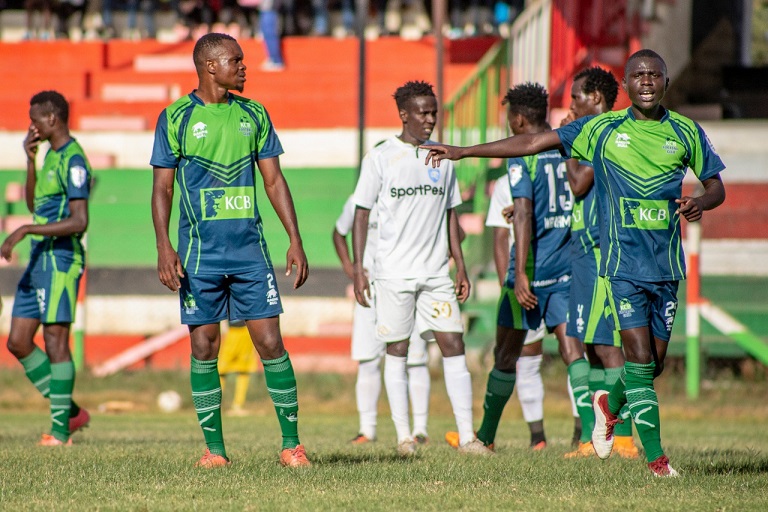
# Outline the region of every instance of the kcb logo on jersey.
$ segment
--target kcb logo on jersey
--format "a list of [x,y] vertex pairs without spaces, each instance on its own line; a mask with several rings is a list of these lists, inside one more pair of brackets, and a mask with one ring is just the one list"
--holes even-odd
[[183,305],[186,315],[194,315],[197,310],[199,309],[196,304],[196,300],[191,293],[187,293],[183,301]]
[[677,142],[673,139],[669,138],[668,137],[665,143],[662,147],[668,154],[675,154],[678,150]]
[[635,311],[631,304],[629,300],[625,298],[621,298],[619,306],[619,315],[625,318],[630,317]]
[[239,130],[242,135],[246,137],[250,137],[252,134],[252,128],[251,124],[246,117],[241,117],[240,122],[240,128]]
[[253,191],[252,187],[223,187],[217,188],[200,189],[200,197],[202,216],[203,220],[219,220],[252,218],[254,215],[254,204]]
[[667,200],[653,200],[625,198],[621,197],[620,203],[622,214],[622,226],[626,228],[634,228],[647,230],[666,229],[669,227],[670,214]]

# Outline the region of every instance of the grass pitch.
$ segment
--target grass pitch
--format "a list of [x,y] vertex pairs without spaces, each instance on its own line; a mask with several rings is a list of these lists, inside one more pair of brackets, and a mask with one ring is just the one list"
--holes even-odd
[[[549,446],[540,454],[527,449],[528,434],[515,397],[509,403],[497,437],[497,456],[490,458],[461,456],[442,442],[442,434],[454,425],[440,376],[433,381],[430,424],[431,442],[412,459],[399,459],[394,452],[394,434],[384,398],[380,406],[379,441],[367,446],[349,446],[348,441],[356,432],[353,376],[299,375],[300,432],[314,466],[307,470],[289,470],[278,465],[279,435],[277,422],[260,376],[255,379],[249,404],[252,417],[224,419],[225,437],[232,467],[206,471],[192,467],[205,446],[190,403],[187,374],[142,372],[101,379],[78,375],[76,398],[94,412],[90,429],[75,435],[72,448],[39,448],[33,445],[48,423],[45,405],[20,371],[0,371],[0,455],[5,462],[0,468],[0,502],[4,510],[286,510],[598,510],[765,510],[768,503],[768,407],[765,403],[768,385],[763,372],[747,381],[733,377],[725,370],[709,382],[698,403],[688,402],[680,392],[682,376],[672,373],[659,379],[664,444],[673,466],[683,474],[679,479],[653,479],[643,460],[564,460],[571,434],[570,406],[565,395],[565,373],[560,361],[552,361],[543,368],[546,385],[545,416]],[[157,411],[153,400],[162,389],[179,389],[186,403],[178,413],[164,414]],[[100,402],[129,399],[135,404],[133,412],[118,414],[97,413]],[[484,372],[474,372],[476,425],[480,417]]]

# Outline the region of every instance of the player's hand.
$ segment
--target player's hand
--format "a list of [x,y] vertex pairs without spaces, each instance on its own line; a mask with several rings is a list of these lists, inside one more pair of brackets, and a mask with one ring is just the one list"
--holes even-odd
[[442,160],[457,160],[462,158],[460,152],[461,148],[453,146],[440,144],[430,144],[428,145],[420,145],[419,148],[428,150],[428,153],[425,159],[425,164],[430,165],[435,168],[440,166]]
[[184,277],[183,268],[177,253],[170,245],[158,250],[158,272],[159,280],[170,290],[175,292],[179,290],[181,286],[180,278]]
[[23,143],[23,146],[28,159],[34,160],[39,146],[41,142],[39,133],[37,129],[34,125],[30,125],[26,136]]
[[456,275],[455,291],[457,298],[460,303],[464,303],[469,297],[471,288],[471,285],[469,280],[464,269],[458,269]]
[[529,281],[527,275],[515,275],[515,281],[514,292],[519,304],[526,310],[530,310],[536,307],[538,303],[538,300],[535,294],[531,291]]
[[567,115],[562,119],[560,123],[560,127],[562,127],[576,120],[576,118],[573,112],[569,111]]
[[362,271],[356,271],[354,275],[354,293],[356,301],[363,307],[370,307],[368,300],[370,296],[370,286],[368,278],[365,271],[361,270]]
[[506,207],[501,212],[505,220],[509,225],[513,222],[514,206],[515,205],[510,205]]
[[286,276],[290,276],[294,265],[296,268],[296,276],[294,282],[294,289],[297,289],[305,283],[308,277],[308,262],[305,252],[301,243],[291,243],[287,252],[287,257]]
[[21,226],[8,236],[5,240],[0,247],[0,257],[8,261],[10,261],[12,254],[13,248],[26,236],[27,232],[27,226]]
[[698,198],[687,196],[685,196],[680,199],[676,199],[675,201],[679,206],[678,213],[683,215],[689,223],[701,220],[703,211]]

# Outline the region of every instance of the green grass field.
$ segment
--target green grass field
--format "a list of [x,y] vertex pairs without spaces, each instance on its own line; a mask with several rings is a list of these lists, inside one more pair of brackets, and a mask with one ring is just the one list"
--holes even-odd
[[[671,371],[657,381],[662,410],[664,447],[683,478],[664,480],[653,478],[642,460],[563,460],[571,434],[570,406],[565,395],[565,372],[558,360],[545,364],[545,419],[550,447],[537,454],[527,450],[528,435],[515,397],[508,404],[497,439],[497,456],[486,459],[462,457],[441,441],[442,433],[454,425],[440,376],[433,381],[430,424],[431,442],[410,461],[394,455],[394,434],[384,398],[380,403],[379,442],[357,448],[346,443],[356,432],[353,377],[333,375],[299,375],[301,434],[314,465],[309,470],[288,470],[277,465],[279,435],[275,416],[258,375],[251,391],[250,418],[224,418],[227,448],[234,465],[220,470],[198,470],[192,466],[203,450],[202,436],[190,403],[187,373],[126,373],[101,380],[79,375],[75,397],[93,411],[107,400],[133,400],[136,411],[120,414],[94,413],[90,429],[76,435],[74,448],[38,448],[33,445],[49,423],[44,404],[20,371],[0,371],[0,454],[5,462],[0,467],[0,502],[3,510],[286,510],[596,510],[656,510],[765,511],[768,497],[767,379],[737,380],[725,372],[710,380],[698,402],[687,402],[680,392],[682,376]],[[185,406],[179,413],[165,414],[156,411],[153,398],[162,389],[178,389],[185,398]],[[485,371],[474,371],[476,424],[479,421]]]

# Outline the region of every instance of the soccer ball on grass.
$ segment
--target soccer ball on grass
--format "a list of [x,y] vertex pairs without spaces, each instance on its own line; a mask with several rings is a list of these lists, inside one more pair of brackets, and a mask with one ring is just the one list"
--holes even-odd
[[173,390],[168,390],[160,393],[157,398],[157,404],[160,410],[167,413],[174,412],[180,409],[182,404],[182,399],[179,393]]

